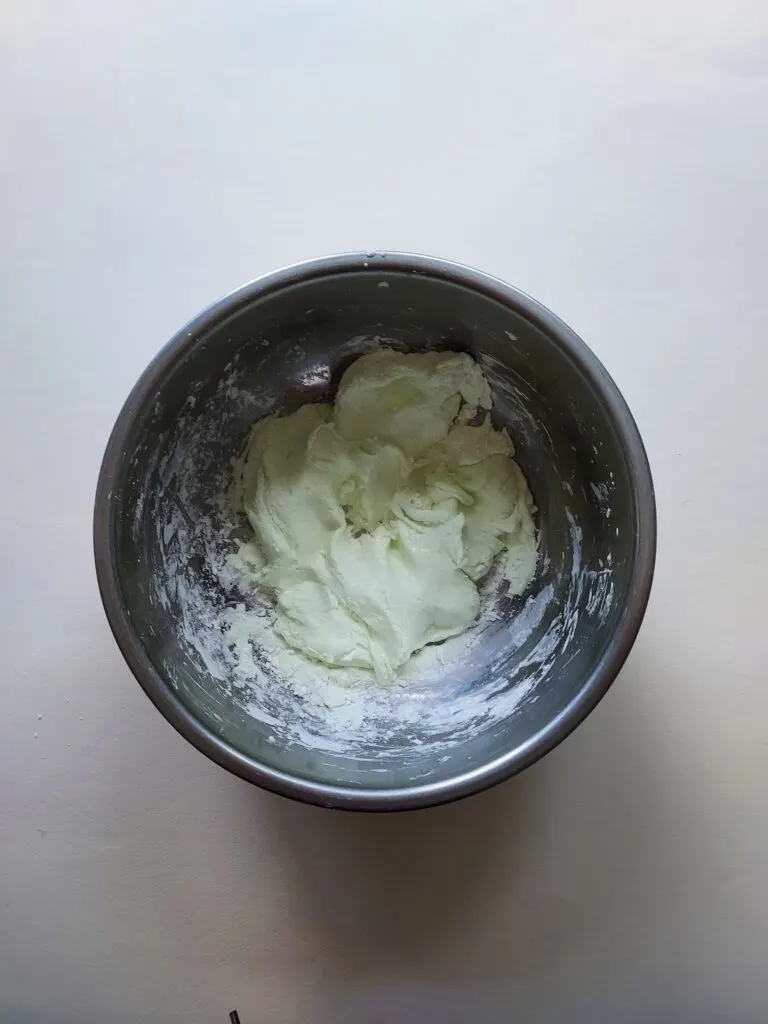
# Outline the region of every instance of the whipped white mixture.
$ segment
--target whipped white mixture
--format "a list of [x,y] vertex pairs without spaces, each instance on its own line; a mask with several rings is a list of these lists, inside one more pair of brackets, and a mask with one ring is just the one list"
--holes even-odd
[[491,392],[481,370],[466,353],[402,354],[384,348],[357,359],[343,375],[334,404],[307,404],[289,416],[269,416],[256,423],[236,474],[237,493],[256,536],[242,553],[254,585],[274,595],[276,631],[290,647],[311,660],[333,668],[372,670],[380,682],[392,682],[416,651],[466,631],[476,620],[480,606],[477,584],[499,559],[512,594],[521,594],[533,575],[538,555],[531,493],[514,456],[511,438],[490,424]]

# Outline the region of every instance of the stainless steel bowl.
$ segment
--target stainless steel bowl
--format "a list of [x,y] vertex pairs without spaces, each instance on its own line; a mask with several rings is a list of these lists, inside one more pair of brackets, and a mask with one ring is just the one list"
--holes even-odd
[[[214,304],[180,331],[151,363],[128,397],[108,443],[98,484],[94,520],[95,559],[103,603],[117,642],[139,683],[166,718],[203,753],[239,776],[279,793],[322,805],[354,809],[403,809],[436,804],[476,792],[525,768],[559,743],[594,708],[620,670],[638,632],[649,596],[655,557],[655,503],[649,466],[635,423],[616,385],[590,350],[565,324],[534,300],[496,279],[453,263],[396,252],[334,256],[293,266],[247,285]],[[496,614],[477,629],[472,647],[448,660],[438,677],[413,682],[369,703],[367,720],[339,727],[311,709],[286,679],[267,666],[259,686],[243,686],[229,676],[225,622],[228,610],[257,599],[210,570],[209,558],[212,527],[225,554],[242,525],[226,498],[231,460],[242,450],[251,422],[270,411],[285,411],[331,394],[341,372],[357,354],[383,343],[410,350],[438,347],[468,351],[482,364],[493,388],[495,422],[508,426],[538,507],[541,556],[536,577],[519,599],[496,593]]]

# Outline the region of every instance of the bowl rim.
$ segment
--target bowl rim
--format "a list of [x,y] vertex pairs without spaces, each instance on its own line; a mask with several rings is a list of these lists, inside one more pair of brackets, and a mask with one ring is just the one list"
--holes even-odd
[[[126,662],[148,697],[178,732],[213,761],[238,776],[275,793],[317,805],[352,810],[400,810],[422,808],[452,801],[487,788],[524,770],[554,748],[582,722],[604,696],[623,665],[639,631],[649,599],[656,557],[656,507],[652,478],[646,452],[635,421],[619,389],[599,359],[570,327],[535,299],[499,279],[465,265],[429,256],[381,250],[328,256],[297,263],[258,278],[220,298],[183,326],[151,361],[134,386],[120,411],[106,447],[96,489],[93,524],[94,558],[99,589],[108,622]],[[475,291],[512,309],[557,342],[586,376],[603,401],[628,464],[636,526],[626,603],[611,640],[576,696],[547,725],[522,744],[485,763],[450,778],[408,787],[366,788],[328,784],[283,771],[248,756],[215,734],[186,706],[152,663],[123,603],[117,567],[115,494],[123,472],[128,440],[136,420],[174,365],[213,327],[254,302],[298,283],[350,273],[379,273],[384,270],[428,276]]]

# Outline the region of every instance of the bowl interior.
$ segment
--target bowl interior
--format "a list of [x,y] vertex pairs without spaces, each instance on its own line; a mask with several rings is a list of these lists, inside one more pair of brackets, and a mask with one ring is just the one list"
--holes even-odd
[[[632,470],[608,400],[582,362],[545,322],[479,289],[427,274],[381,264],[331,273],[232,301],[172,344],[149,369],[121,456],[119,482],[113,497],[113,547],[121,597],[142,647],[162,680],[209,731],[254,761],[296,777],[354,788],[405,788],[443,782],[531,747],[588,690],[625,611],[636,550],[637,516]],[[441,348],[467,351],[482,365],[493,390],[495,423],[508,427],[537,505],[540,557],[536,576],[522,597],[509,597],[493,578],[485,584],[485,610],[471,635],[424,654],[404,681],[388,691],[366,687],[325,698],[313,691],[313,678],[275,658],[268,641],[268,604],[229,571],[228,555],[250,531],[231,498],[232,467],[256,418],[331,397],[341,373],[356,356],[383,344],[406,350]],[[251,640],[242,640],[248,621],[255,625]]]

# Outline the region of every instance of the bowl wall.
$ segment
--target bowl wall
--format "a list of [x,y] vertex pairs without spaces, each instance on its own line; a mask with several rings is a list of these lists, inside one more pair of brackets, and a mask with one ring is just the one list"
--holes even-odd
[[[473,791],[526,766],[564,737],[604,694],[631,647],[648,599],[655,548],[655,513],[650,473],[635,423],[605,369],[569,329],[530,298],[489,277],[440,261],[391,253],[317,260],[257,281],[219,302],[176,336],[143,375],[122,411],[105,456],[96,504],[95,532],[98,578],[113,631],[139,681],[167,717],[199,748],[238,774],[284,793],[327,804],[362,807],[420,806]],[[492,387],[495,424],[508,427],[538,508],[540,558],[536,576],[522,597],[510,597],[489,584],[485,603],[494,605],[467,643],[454,643],[445,663],[387,694],[344,709],[320,710],[252,647],[259,683],[248,685],[233,667],[230,626],[243,609],[263,615],[266,607],[220,569],[248,527],[228,497],[233,465],[256,418],[331,397],[342,372],[356,356],[382,343],[409,351],[437,348],[467,351],[481,364]]]

